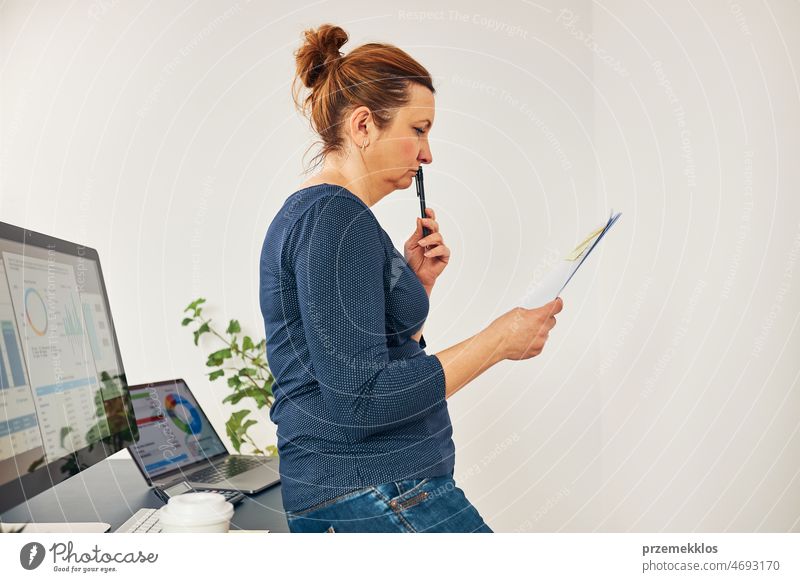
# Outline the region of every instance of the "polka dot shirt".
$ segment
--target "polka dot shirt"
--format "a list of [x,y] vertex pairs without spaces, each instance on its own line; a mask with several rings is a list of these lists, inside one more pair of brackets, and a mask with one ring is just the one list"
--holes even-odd
[[322,184],[300,190],[289,196],[267,230],[260,259],[260,304],[265,325],[267,358],[275,381],[272,387],[275,400],[269,414],[277,429],[283,504],[287,511],[300,511],[363,487],[406,479],[452,475],[455,461],[452,428],[445,398],[445,375],[438,357],[426,354],[424,337],[419,343],[410,337],[421,329],[429,312],[428,294],[367,205],[344,187]]

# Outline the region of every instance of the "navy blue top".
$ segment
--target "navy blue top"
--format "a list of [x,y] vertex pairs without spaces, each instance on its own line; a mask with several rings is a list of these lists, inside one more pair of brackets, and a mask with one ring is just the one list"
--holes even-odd
[[445,395],[445,375],[438,357],[424,353],[424,339],[419,343],[410,337],[422,328],[430,307],[425,289],[366,204],[345,188],[327,183],[302,189],[288,197],[268,228],[260,259],[260,303],[265,325],[267,358],[275,381],[272,388],[275,399],[269,417],[276,423],[284,509],[291,512],[306,509],[356,489],[399,480],[447,475],[453,473],[455,449]]

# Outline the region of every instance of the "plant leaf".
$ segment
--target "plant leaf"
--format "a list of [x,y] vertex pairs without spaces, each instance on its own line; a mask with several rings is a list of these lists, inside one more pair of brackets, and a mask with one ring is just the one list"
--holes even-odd
[[226,424],[226,431],[228,436],[231,440],[234,448],[237,452],[240,452],[241,441],[237,435],[235,430],[231,426],[231,421],[229,420]]
[[272,387],[274,380],[274,379],[271,375],[268,380],[266,380],[262,388],[262,389],[266,396],[270,398],[274,396],[272,391]]
[[230,420],[235,422],[236,426],[240,426],[241,420],[245,417],[250,414],[250,410],[240,410],[231,414]]
[[262,408],[266,404],[267,396],[262,388],[257,388],[253,387],[239,390],[227,396],[223,399],[223,403],[229,403],[236,406],[243,398],[249,397],[252,398],[256,401],[258,408]]
[[196,309],[198,305],[199,305],[205,302],[207,300],[204,298],[199,298],[189,304],[184,310],[184,312]]
[[230,323],[227,329],[226,333],[231,334],[235,333],[239,333],[241,330],[240,323],[236,320],[230,320]]
[[194,342],[197,346],[199,338],[202,334],[210,331],[209,322],[204,322],[194,333]]
[[253,420],[248,420],[243,426],[242,421],[250,412],[249,410],[241,410],[232,413],[229,419],[226,423],[226,430],[228,435],[231,440],[236,451],[240,451],[241,445],[243,441],[243,436],[249,427],[257,422]]
[[221,366],[225,359],[231,357],[231,352],[230,348],[224,348],[214,352],[209,355],[206,365],[210,367]]

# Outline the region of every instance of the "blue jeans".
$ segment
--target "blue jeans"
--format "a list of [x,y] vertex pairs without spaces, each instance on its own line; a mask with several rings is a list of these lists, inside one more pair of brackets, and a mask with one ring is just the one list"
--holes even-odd
[[466,498],[450,475],[430,478],[402,480],[364,488],[344,494],[326,502],[301,511],[285,511],[291,533],[310,533],[329,532],[333,533],[356,532],[376,533],[387,532],[472,532],[493,533],[476,509]]

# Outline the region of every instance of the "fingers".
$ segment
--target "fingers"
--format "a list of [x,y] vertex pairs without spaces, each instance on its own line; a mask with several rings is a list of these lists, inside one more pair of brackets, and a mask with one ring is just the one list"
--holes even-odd
[[560,313],[563,308],[563,301],[560,297],[558,297],[544,306],[547,310],[550,315],[554,315]]
[[443,243],[443,238],[441,234],[437,232],[435,232],[423,238],[418,242],[419,246],[426,246],[431,245],[437,243]]
[[438,223],[434,220],[429,218],[418,218],[419,221],[421,221],[423,226],[427,228],[432,232],[439,232],[439,227]]
[[426,206],[427,218],[417,217],[417,234],[421,234],[421,230],[423,226],[429,229],[430,233],[426,236],[417,242],[417,246],[427,248],[433,246],[433,248],[424,253],[426,257],[430,257],[441,256],[444,260],[450,257],[450,249],[444,244],[442,235],[439,232],[439,227],[434,209]]
[[429,218],[419,218],[422,222],[424,226],[428,228],[432,232],[439,232],[439,227],[438,223],[436,219],[435,211],[430,207],[426,207],[426,213]]
[[450,249],[445,245],[443,244],[425,252],[423,256],[429,257],[433,257],[440,256],[444,259],[449,258],[450,254]]
[[558,297],[552,301],[545,304],[539,307],[529,308],[530,311],[537,311],[546,316],[544,317],[549,317],[560,313],[563,307],[563,302],[560,297]]
[[556,324],[556,318],[551,316],[543,320],[539,320],[539,329],[540,333],[546,334],[553,329]]

